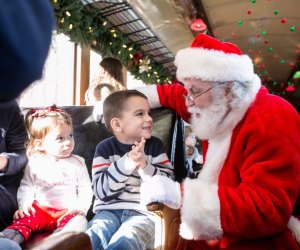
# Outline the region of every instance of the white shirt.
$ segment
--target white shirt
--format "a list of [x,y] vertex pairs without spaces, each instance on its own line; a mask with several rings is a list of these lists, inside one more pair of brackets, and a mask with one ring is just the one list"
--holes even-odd
[[18,198],[19,208],[23,208],[25,206],[30,206],[35,200],[42,205],[58,209],[67,209],[71,210],[76,209],[81,211],[86,214],[91,205],[93,195],[91,187],[91,182],[84,159],[81,157],[76,155],[72,155],[68,158],[58,159],[51,158],[43,155],[36,155],[29,158],[28,166],[26,166],[24,175],[19,188],[17,196]]

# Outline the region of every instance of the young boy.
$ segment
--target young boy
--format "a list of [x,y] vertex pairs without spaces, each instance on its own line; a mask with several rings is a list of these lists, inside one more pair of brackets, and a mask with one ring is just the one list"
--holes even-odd
[[173,169],[164,150],[162,142],[157,138],[152,136],[153,120],[149,115],[150,107],[146,96],[135,89],[114,92],[105,99],[103,109],[103,116],[105,124],[108,130],[112,132],[113,136],[101,142],[97,145],[93,162],[92,173],[92,185],[95,198],[93,210],[96,214],[93,219],[89,222],[87,233],[91,239],[93,249],[154,249],[154,244],[155,227],[153,219],[153,214],[147,211],[145,205],[140,204],[140,186],[142,182],[155,175],[163,175],[171,178],[173,174]]

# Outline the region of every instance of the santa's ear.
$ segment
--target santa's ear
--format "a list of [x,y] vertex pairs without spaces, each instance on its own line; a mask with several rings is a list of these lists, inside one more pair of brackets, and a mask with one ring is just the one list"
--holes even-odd
[[113,131],[119,132],[123,131],[122,130],[121,122],[119,118],[112,118],[110,122],[111,127]]
[[225,96],[229,97],[227,96],[229,95],[233,92],[232,91],[233,82],[232,81],[228,81],[227,83],[226,81],[225,90]]

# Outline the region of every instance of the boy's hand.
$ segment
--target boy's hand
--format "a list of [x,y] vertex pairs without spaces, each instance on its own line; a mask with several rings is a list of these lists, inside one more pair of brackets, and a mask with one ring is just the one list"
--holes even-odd
[[26,207],[25,207],[16,211],[14,214],[13,218],[16,219],[24,218],[25,214],[26,216],[35,215],[36,209],[35,211],[34,207],[30,206]]
[[133,146],[132,145],[132,150],[128,153],[128,157],[133,161],[136,163],[136,167],[140,169],[142,169],[146,167],[147,163],[145,154],[144,149],[144,145],[145,147],[146,140],[142,137],[140,142],[135,142]]

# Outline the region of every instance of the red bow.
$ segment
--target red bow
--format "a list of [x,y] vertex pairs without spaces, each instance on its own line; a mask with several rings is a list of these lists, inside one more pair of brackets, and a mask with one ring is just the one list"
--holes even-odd
[[64,110],[56,108],[57,107],[51,106],[49,107],[44,108],[46,109],[32,109],[32,113],[31,116],[34,117],[45,117],[48,112],[64,112]]

